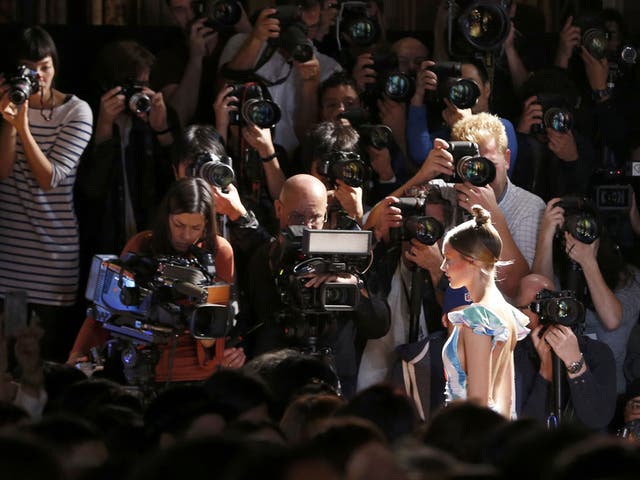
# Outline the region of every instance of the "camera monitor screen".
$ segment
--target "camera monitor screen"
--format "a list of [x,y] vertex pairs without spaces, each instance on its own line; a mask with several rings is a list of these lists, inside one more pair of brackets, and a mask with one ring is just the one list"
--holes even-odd
[[302,248],[306,254],[332,254],[355,255],[368,255],[371,249],[372,235],[371,231],[324,230],[316,230],[304,228]]

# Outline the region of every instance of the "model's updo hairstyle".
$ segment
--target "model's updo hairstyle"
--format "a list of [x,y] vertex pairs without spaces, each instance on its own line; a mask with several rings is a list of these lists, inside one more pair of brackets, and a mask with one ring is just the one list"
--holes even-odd
[[502,242],[498,233],[494,226],[492,225],[490,213],[479,205],[472,205],[472,212],[473,218],[470,220],[461,224],[450,230],[445,238],[445,242],[464,256],[482,263],[485,267],[493,268],[498,262],[500,258],[502,247]]

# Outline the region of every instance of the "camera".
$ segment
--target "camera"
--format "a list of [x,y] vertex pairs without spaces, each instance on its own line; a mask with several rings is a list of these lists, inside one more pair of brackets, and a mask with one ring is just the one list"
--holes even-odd
[[305,286],[308,274],[353,274],[357,276],[370,263],[372,231],[315,230],[300,226],[289,226],[280,236],[279,258],[274,263],[278,265],[276,283],[287,314],[325,314],[335,312],[353,311],[357,308],[360,298],[360,294],[358,285],[335,282],[324,282],[320,288],[309,288]]
[[459,183],[468,182],[475,186],[484,186],[490,183],[495,179],[496,173],[495,165],[487,158],[480,156],[478,145],[472,142],[464,141],[450,141],[447,151],[452,154],[454,159],[453,163],[454,175],[446,180],[455,183]]
[[128,107],[129,111],[135,114],[142,113],[148,113],[151,109],[151,99],[144,91],[144,85],[140,82],[130,79],[128,79],[122,84],[120,94],[125,96],[125,105]]
[[297,5],[276,6],[277,12],[271,16],[278,19],[280,23],[280,33],[277,38],[269,40],[271,44],[283,49],[296,61],[302,63],[306,62],[312,59],[314,54],[313,44],[308,37],[308,26],[301,20],[301,7]]
[[238,0],[201,0],[192,3],[198,16],[207,18],[205,25],[218,31],[223,30],[230,30],[237,24],[240,19],[242,14],[242,10]]
[[281,111],[277,104],[270,99],[266,98],[263,91],[263,87],[258,83],[254,82],[232,84],[233,90],[227,95],[236,97],[240,100],[237,102],[238,110],[229,112],[231,126],[232,125],[254,124],[261,128],[273,128],[281,118]]
[[218,157],[210,152],[205,151],[199,153],[196,157],[192,165],[187,168],[186,174],[190,177],[198,177],[203,179],[211,185],[224,189],[230,185],[235,179],[231,158],[227,156]]
[[337,179],[341,180],[351,187],[359,187],[363,185],[368,177],[367,172],[367,167],[361,159],[360,155],[354,152],[336,151],[332,151],[327,154],[318,162],[317,169],[318,173],[326,178],[334,184]]
[[556,292],[545,289],[536,294],[536,300],[532,302],[529,306],[532,312],[537,314],[542,325],[548,326],[557,324],[570,327],[578,324],[584,322],[584,316],[585,312],[583,304],[577,299],[574,292],[570,290],[565,290]]
[[511,23],[508,11],[510,2],[486,0],[448,0],[448,17],[447,40],[449,52],[452,56],[467,56],[476,52],[489,52],[499,49],[507,38]]
[[599,238],[600,226],[593,208],[586,198],[575,196],[566,196],[554,204],[554,207],[559,206],[564,209],[564,222],[562,228],[558,230],[560,234],[565,231],[570,233],[576,240],[589,245]]
[[381,28],[376,18],[369,16],[368,11],[368,2],[364,1],[345,1],[340,3],[338,14],[336,20],[336,39],[339,51],[343,49],[343,40],[351,46],[368,48],[373,45],[380,39],[381,33]]
[[573,116],[571,104],[565,96],[559,94],[549,93],[542,93],[537,95],[537,101],[542,107],[543,112],[541,124],[535,124],[531,126],[531,133],[538,134],[544,134],[547,128],[551,129],[558,132],[563,133],[570,131],[573,125]]
[[428,68],[436,74],[438,81],[438,86],[436,92],[437,98],[446,98],[459,109],[467,109],[475,106],[480,96],[480,89],[478,85],[475,81],[470,79],[460,78],[462,74],[462,64],[459,62],[439,62]]
[[360,144],[365,147],[370,146],[379,150],[390,147],[392,140],[392,131],[390,127],[382,124],[370,124],[368,112],[364,108],[352,108],[337,115],[337,119],[344,119],[348,120],[351,126],[357,131],[360,138]]
[[232,287],[225,283],[214,283],[215,268],[211,254],[193,246],[193,250],[202,260],[168,256],[158,257],[131,255],[122,260],[113,255],[94,255],[84,297],[91,302],[90,315],[107,330],[118,336],[123,336],[144,344],[161,344],[187,329],[195,339],[212,339],[224,337],[232,325],[233,310],[228,306]]
[[403,223],[401,227],[394,227],[390,229],[390,238],[391,242],[409,241],[414,238],[426,245],[433,245],[444,235],[444,226],[439,221],[432,217],[424,216],[424,210],[426,202],[425,198],[409,197],[401,197],[395,206],[401,209],[403,218]]
[[581,43],[593,57],[599,60],[605,58],[607,51],[607,47],[609,36],[605,28],[603,20],[597,14],[585,14],[574,19],[573,25],[579,27],[581,31]]
[[596,169],[593,176],[593,180],[595,184],[593,196],[595,207],[598,211],[607,212],[626,212],[631,208],[633,191],[640,185],[640,168],[634,177],[632,167],[627,171],[615,169],[610,170],[604,169]]
[[36,72],[21,64],[13,73],[6,75],[6,81],[9,86],[8,97],[11,102],[16,105],[22,105],[28,98],[39,90],[39,84]]

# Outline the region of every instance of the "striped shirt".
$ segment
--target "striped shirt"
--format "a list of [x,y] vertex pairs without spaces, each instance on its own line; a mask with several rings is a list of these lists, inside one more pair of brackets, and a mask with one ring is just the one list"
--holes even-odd
[[11,290],[27,290],[29,303],[65,306],[72,305],[75,301],[78,284],[79,252],[77,219],[74,211],[73,190],[79,160],[91,137],[93,117],[89,104],[72,95],[64,104],[54,109],[51,120],[47,122],[42,116],[40,110],[30,109],[28,113],[30,130],[36,142],[53,167],[50,191],[44,191],[39,187],[25,157],[22,142],[18,135],[16,143],[16,157],[11,175],[0,183],[0,296]]

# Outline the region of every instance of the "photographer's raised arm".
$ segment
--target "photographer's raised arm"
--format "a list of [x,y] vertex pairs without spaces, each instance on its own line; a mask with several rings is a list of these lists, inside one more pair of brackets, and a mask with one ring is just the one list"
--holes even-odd
[[262,162],[265,174],[269,194],[272,199],[277,199],[279,195],[285,180],[285,176],[280,167],[276,153],[277,153],[271,137],[271,132],[269,128],[260,128],[254,124],[248,124],[242,128],[242,135],[244,139],[250,146],[256,150]]
[[255,23],[252,31],[247,37],[238,51],[230,61],[226,65],[227,69],[241,71],[254,69],[265,42],[270,38],[275,38],[279,36],[280,30],[280,23],[278,19],[271,16],[278,11],[274,8],[267,8],[261,11]]

